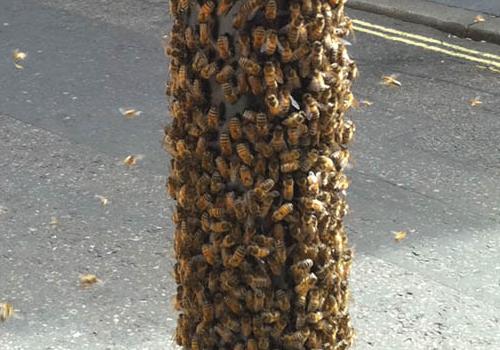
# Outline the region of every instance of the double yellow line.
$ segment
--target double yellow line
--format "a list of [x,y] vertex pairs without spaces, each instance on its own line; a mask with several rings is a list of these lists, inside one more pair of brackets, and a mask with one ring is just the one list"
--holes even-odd
[[500,73],[500,56],[493,54],[470,49],[458,45],[454,45],[443,41],[411,33],[401,31],[369,23],[361,20],[353,19],[354,26],[354,30],[390,40],[418,47],[450,56],[463,59],[484,65],[491,70]]

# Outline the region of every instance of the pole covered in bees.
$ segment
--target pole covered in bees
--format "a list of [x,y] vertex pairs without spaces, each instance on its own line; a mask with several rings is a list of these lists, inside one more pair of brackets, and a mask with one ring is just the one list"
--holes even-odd
[[168,192],[177,201],[174,216],[175,279],[178,286],[176,304],[179,314],[175,340],[186,349],[348,349],[352,344],[353,336],[348,307],[349,294],[348,281],[352,256],[342,221],[347,211],[346,193],[349,183],[344,172],[349,159],[347,145],[352,139],[355,127],[345,114],[354,101],[350,86],[357,73],[356,65],[348,56],[344,38],[351,29],[351,20],[344,15],[344,0],[197,0],[170,0],[173,23],[166,52],[170,59],[170,78],[166,92],[169,97],[172,122],[165,130],[164,146],[171,155],[171,171],[167,185]]

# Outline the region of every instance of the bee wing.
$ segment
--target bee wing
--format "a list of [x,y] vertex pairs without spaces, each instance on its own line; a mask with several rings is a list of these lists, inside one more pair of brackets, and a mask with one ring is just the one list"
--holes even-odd
[[290,93],[290,98],[292,106],[298,110],[300,110],[300,105],[294,98]]

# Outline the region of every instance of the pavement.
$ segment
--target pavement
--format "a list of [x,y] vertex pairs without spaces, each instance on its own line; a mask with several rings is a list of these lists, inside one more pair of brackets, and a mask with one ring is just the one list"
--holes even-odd
[[[133,349],[141,350],[174,349],[172,337],[176,317],[171,307],[175,288],[172,276],[172,204],[163,191],[169,162],[161,147],[162,127],[167,121],[163,91],[167,65],[160,46],[161,34],[169,29],[164,1],[0,0],[0,301],[13,303],[17,315],[0,325],[0,350]],[[350,53],[359,63],[361,75],[355,86],[359,98],[374,103],[351,112],[358,130],[354,146],[348,229],[356,253],[351,282],[353,320],[358,336],[355,350],[376,349],[464,349],[500,349],[500,147],[497,139],[500,132],[500,74],[484,64],[358,31]],[[499,46],[455,38],[431,28],[352,9],[348,14],[359,20],[439,40],[471,50],[499,55]],[[10,56],[15,47],[29,53],[23,70],[16,70]],[[102,281],[87,290],[79,287],[80,274],[93,273]],[[137,119],[125,120],[117,109],[130,106],[144,112]],[[381,85],[381,76],[396,73],[400,89]],[[129,154],[144,155],[135,167],[127,168],[120,161]],[[396,244],[392,231],[407,230],[408,238]],[[483,104],[472,108],[468,100],[478,97]],[[108,197],[109,204],[103,207],[96,195]]]
[[500,1],[496,0],[376,0],[349,0],[346,6],[356,9],[384,15],[396,18],[401,20],[419,24],[423,24],[460,37],[473,39],[479,41],[485,41],[500,44]]

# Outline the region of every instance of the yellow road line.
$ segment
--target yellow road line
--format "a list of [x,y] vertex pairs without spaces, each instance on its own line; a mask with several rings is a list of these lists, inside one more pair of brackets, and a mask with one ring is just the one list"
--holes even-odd
[[375,29],[389,33],[396,34],[400,36],[414,39],[429,43],[441,45],[455,50],[464,52],[470,54],[477,55],[489,58],[500,61],[500,56],[493,54],[485,52],[478,51],[466,48],[458,45],[454,45],[443,41],[416,34],[401,31],[369,23],[361,20],[353,19],[353,23],[359,26]]
[[495,67],[500,68],[500,61],[489,60],[484,58],[480,58],[466,54],[461,53],[441,48],[441,47],[434,46],[397,36],[388,35],[383,33],[368,29],[357,26],[354,26],[354,29],[359,32],[362,32],[376,36],[390,40],[407,44],[422,48],[428,50],[467,60],[474,62],[481,63],[486,65]]

